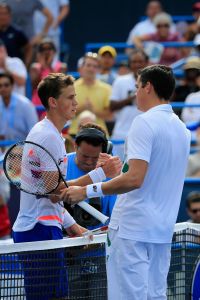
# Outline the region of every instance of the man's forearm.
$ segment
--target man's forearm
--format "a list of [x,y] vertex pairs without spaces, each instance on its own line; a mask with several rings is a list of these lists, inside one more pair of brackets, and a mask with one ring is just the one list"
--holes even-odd
[[92,181],[89,175],[87,174],[83,176],[73,180],[67,181],[67,185],[72,186],[85,186],[92,183]]

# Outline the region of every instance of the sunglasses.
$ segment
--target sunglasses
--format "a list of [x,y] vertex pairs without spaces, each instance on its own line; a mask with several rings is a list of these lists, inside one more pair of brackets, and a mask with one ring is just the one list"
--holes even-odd
[[168,28],[170,25],[166,23],[167,24],[159,24],[155,27],[159,28],[163,28],[162,27]]
[[9,83],[3,83],[5,84],[0,84],[0,88],[4,87],[7,88],[11,86],[11,84]]
[[55,49],[52,47],[43,47],[45,48],[40,48],[40,52],[49,51],[50,51]]
[[195,213],[200,212],[200,209],[192,209],[190,210],[193,214],[197,214]]
[[89,57],[93,58],[98,59],[98,54],[96,53],[91,52],[87,52],[85,55],[85,57]]

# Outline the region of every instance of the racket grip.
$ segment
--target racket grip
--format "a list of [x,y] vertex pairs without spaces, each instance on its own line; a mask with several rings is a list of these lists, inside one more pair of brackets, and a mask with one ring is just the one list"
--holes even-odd
[[105,224],[109,218],[109,217],[106,216],[92,206],[86,202],[82,202],[84,201],[80,202],[76,205],[80,206],[80,207],[91,215],[102,223]]

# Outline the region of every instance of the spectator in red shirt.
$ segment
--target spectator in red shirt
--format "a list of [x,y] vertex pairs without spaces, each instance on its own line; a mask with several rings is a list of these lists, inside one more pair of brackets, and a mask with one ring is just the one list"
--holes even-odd
[[6,178],[2,170],[0,168],[0,240],[4,240],[10,238],[10,221],[9,217],[8,210],[6,203],[9,197],[10,193],[9,183]]

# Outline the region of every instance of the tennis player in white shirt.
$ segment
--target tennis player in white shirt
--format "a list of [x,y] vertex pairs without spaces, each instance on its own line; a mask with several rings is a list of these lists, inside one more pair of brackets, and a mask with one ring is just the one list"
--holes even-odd
[[61,198],[70,203],[76,203],[85,198],[96,197],[109,194],[122,194],[115,205],[111,219],[109,236],[111,237],[110,254],[108,261],[108,300],[166,300],[167,275],[170,263],[170,245],[180,203],[190,146],[190,133],[182,121],[175,115],[169,102],[175,86],[175,81],[171,68],[160,65],[154,65],[144,68],[139,72],[136,85],[137,91],[136,98],[138,109],[144,112],[135,118],[130,129],[127,140],[127,156],[128,170],[108,182],[88,185],[84,187],[72,186],[63,190]]

